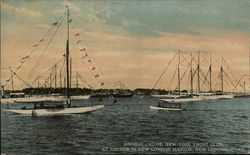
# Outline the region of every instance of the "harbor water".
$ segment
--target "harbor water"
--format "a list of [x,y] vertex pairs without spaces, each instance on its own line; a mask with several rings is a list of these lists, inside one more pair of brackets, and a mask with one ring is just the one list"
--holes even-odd
[[250,107],[249,98],[236,98],[224,100],[206,100],[190,103],[183,103],[182,107],[188,109],[185,111],[164,111],[150,110],[150,106],[156,106],[159,98],[147,97],[134,97],[130,98],[118,98],[116,103],[113,103],[113,99],[105,99],[100,102],[96,99],[84,100],[73,100],[73,106],[87,106],[95,104],[103,104],[106,106],[102,109],[88,114],[81,114],[58,116],[53,116],[33,117],[14,114],[3,111],[6,107],[20,109],[22,105],[18,104],[1,104],[1,153],[14,155],[25,154],[66,154],[149,154],[186,153],[249,153],[250,143]]

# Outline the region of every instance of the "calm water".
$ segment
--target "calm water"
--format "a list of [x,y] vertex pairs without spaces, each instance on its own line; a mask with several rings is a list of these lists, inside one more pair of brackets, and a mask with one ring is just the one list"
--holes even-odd
[[[138,98],[120,98],[117,103],[112,104],[112,100],[106,99],[100,103],[106,105],[104,109],[87,114],[48,117],[35,117],[16,115],[1,111],[1,153],[12,154],[112,154],[129,154],[140,153],[142,154],[177,153],[249,153],[250,143],[250,126],[249,128],[250,106],[249,99],[212,100],[183,104],[183,107],[189,109],[188,111],[158,111],[150,110],[148,106],[157,104],[157,98]],[[89,105],[88,101],[80,100],[76,100],[72,103],[77,106],[85,105]],[[10,107],[16,108],[20,108],[20,105],[10,105]],[[98,103],[97,100],[91,100],[90,103]],[[6,108],[6,104],[2,104],[1,109]]]

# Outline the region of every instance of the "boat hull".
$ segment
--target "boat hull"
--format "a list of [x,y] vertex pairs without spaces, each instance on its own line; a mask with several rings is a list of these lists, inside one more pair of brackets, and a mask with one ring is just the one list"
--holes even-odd
[[201,98],[185,98],[181,99],[161,99],[159,100],[164,101],[170,103],[177,103],[192,102],[200,101],[203,99]]
[[152,106],[150,106],[150,109],[155,110],[160,110],[173,111],[181,111],[186,109],[180,108],[167,108]]
[[99,109],[104,108],[104,105],[98,105],[100,106],[83,107],[72,108],[68,108],[56,109],[58,108],[52,109],[40,109],[22,110],[17,110],[5,109],[4,111],[10,112],[18,114],[26,115],[39,116],[48,116],[57,115],[74,114],[79,114],[91,112],[95,111]]

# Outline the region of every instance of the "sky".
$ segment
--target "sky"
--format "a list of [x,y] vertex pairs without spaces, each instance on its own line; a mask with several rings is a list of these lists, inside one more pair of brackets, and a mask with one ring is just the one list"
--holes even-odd
[[[152,88],[157,80],[172,58],[178,50],[189,52],[193,52],[193,56],[199,51],[203,51],[202,56],[202,60],[208,60],[211,52],[214,69],[213,80],[219,82],[217,79],[220,65],[221,55],[225,59],[234,75],[239,78],[244,75],[249,74],[249,52],[250,0],[192,0],[188,1],[184,0],[157,0],[153,1],[143,0],[98,0],[94,1],[86,0],[71,0],[66,1],[62,0],[1,0],[1,83],[4,85],[10,76],[9,67],[23,79],[28,79],[28,83],[32,83],[38,75],[45,75],[45,71],[62,58],[65,51],[66,33],[66,28],[65,19],[52,40],[50,40],[57,27],[52,24],[60,20],[60,16],[64,16],[67,4],[69,6],[71,23],[70,24],[70,47],[73,64],[73,78],[75,71],[79,72],[84,80],[94,88],[109,87],[115,87],[120,80],[126,87],[131,89],[140,88]],[[177,83],[174,71],[176,67],[177,60],[169,68],[157,84],[156,88],[170,89],[174,89]],[[184,59],[190,59],[190,55],[183,53],[181,67],[182,74],[187,67],[188,63],[185,64]],[[16,69],[20,64],[20,60],[29,54],[34,48],[35,50],[25,62],[20,69]],[[16,78],[14,82],[17,90],[24,87],[23,83]],[[188,80],[188,76],[182,81],[182,89],[189,89]],[[37,47],[32,46],[38,43],[52,27],[53,28],[45,39]],[[39,64],[35,69],[32,77],[28,78],[28,74],[39,60]],[[204,71],[204,76],[207,72],[207,65],[204,61],[201,67]],[[80,58],[87,53],[88,58]],[[228,81],[225,85],[230,90],[233,87],[227,86]],[[81,46],[76,42],[81,39]],[[85,48],[84,53],[78,50]],[[75,36],[78,32],[80,36]],[[86,62],[89,58],[91,62]],[[10,89],[10,84],[6,85]],[[106,83],[101,86],[102,82]],[[46,50],[47,43],[49,45]],[[99,77],[95,77],[98,73]]]

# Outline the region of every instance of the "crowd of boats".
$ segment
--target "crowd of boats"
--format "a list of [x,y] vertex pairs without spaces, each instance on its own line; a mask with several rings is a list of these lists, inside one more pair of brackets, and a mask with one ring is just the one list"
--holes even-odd
[[[10,97],[1,99],[1,103],[8,103],[29,104],[33,106],[32,108],[23,107],[20,109],[5,109],[5,111],[14,113],[34,116],[47,115],[55,115],[74,114],[87,113],[104,108],[104,104],[101,104],[102,99],[107,97],[113,99],[112,103],[116,103],[118,101],[114,98],[127,97],[132,97],[136,94],[130,93],[109,93],[73,96],[71,84],[72,84],[72,61],[70,53],[70,48],[69,27],[71,22],[68,5],[67,10],[59,21],[53,24],[52,28],[48,32],[52,30],[54,25],[56,27],[55,34],[61,25],[64,18],[66,18],[67,34],[66,32],[67,38],[65,42],[66,49],[62,59],[55,64],[53,67],[55,71],[50,73],[55,77],[49,76],[50,82],[50,89],[54,78],[55,88],[57,88],[57,66],[59,62],[64,62],[61,71],[65,71],[59,75],[64,75],[64,81],[65,95],[53,95],[53,94],[46,96],[43,95],[27,96],[23,93],[13,93],[8,96]],[[172,59],[154,85],[153,90],[161,79],[172,61],[176,56],[178,59],[177,70],[177,86],[176,91],[180,94],[156,95],[150,95],[158,98],[158,106],[150,106],[150,109],[163,110],[187,110],[181,107],[181,104],[187,102],[199,102],[203,100],[214,99],[230,99],[236,97],[249,97],[249,94],[223,94],[224,86],[223,88],[224,75],[227,75],[222,64],[220,68],[221,94],[211,93],[201,93],[197,94],[193,93],[194,81],[194,76],[197,76],[197,82],[198,92],[200,92],[202,83],[200,55],[201,52],[198,52],[197,68],[194,70],[192,67],[192,63],[196,61],[191,52],[190,55],[190,62],[188,66],[190,66],[190,94],[181,94],[181,82],[186,71],[182,75],[180,74],[182,53],[180,50]],[[70,101],[78,99],[84,99],[88,100],[91,98],[99,98],[97,104],[86,107],[73,107]],[[30,88],[35,88],[30,84],[24,80],[15,72],[10,69],[11,75],[10,79],[6,80],[7,84],[10,80],[14,91],[13,82],[13,77],[14,75]],[[212,78],[211,56],[210,57],[210,64],[208,74],[210,78],[207,80],[207,77],[203,77],[204,81],[208,81],[209,90],[212,91]],[[30,56],[29,54],[21,59],[21,64],[16,69],[17,71]],[[39,61],[34,66],[27,79],[30,79],[40,61]],[[96,80],[101,75],[91,73]],[[139,90],[138,90],[136,95],[142,98],[145,96],[141,95]],[[234,84],[234,89],[238,87],[240,81]],[[45,39],[41,39],[38,44],[32,46],[36,47]],[[78,82],[79,74],[77,71],[77,88],[78,91]],[[39,87],[39,81],[40,77],[38,76],[33,83],[38,79],[38,89]],[[101,86],[105,85],[103,81],[99,80]],[[85,53],[82,58],[86,58],[89,54]],[[94,71],[96,67],[91,67],[90,71]],[[47,88],[46,81],[45,79],[44,88]],[[62,88],[62,79],[60,78],[60,84]],[[79,36],[79,32],[73,36],[75,36],[75,37]],[[79,50],[84,53],[85,48]],[[88,63],[92,62],[89,58]],[[82,42],[79,39],[77,43]],[[146,93],[151,91],[145,90]],[[225,62],[223,58],[221,62]],[[88,84],[85,80],[84,84]],[[126,92],[124,88],[122,92]],[[34,53],[32,49],[31,54]],[[141,93],[144,91],[142,88]],[[176,72],[175,72],[173,76],[174,77]],[[245,88],[245,81],[244,86]]]
[[[1,99],[1,103],[11,104],[12,103],[19,104],[23,104],[27,105],[28,104],[33,105],[33,107],[27,108],[24,106],[19,109],[4,109],[5,111],[14,113],[34,116],[45,115],[53,115],[74,114],[85,113],[95,111],[99,109],[104,108],[104,105],[98,105],[87,107],[73,107],[67,108],[70,101],[66,98],[57,94],[53,94],[45,96],[34,96],[30,97],[28,96],[24,97],[4,98]],[[151,97],[156,97],[158,102],[156,106],[150,106],[149,108],[153,110],[166,110],[170,111],[189,110],[182,107],[182,103],[195,102],[201,102],[204,100],[210,100],[229,99],[243,97],[245,98],[250,96],[249,94],[224,94],[204,93],[199,94],[195,94],[191,95],[186,94],[172,95],[151,95]],[[89,95],[85,95],[71,96],[70,100],[89,100],[92,98],[99,98],[98,102],[102,101],[103,97],[111,98],[115,100],[121,96],[117,95],[116,98],[105,95],[98,95],[94,94],[93,96]],[[135,98],[139,96],[134,96]],[[144,95],[140,97],[145,97]],[[132,94],[130,97],[133,97]]]

